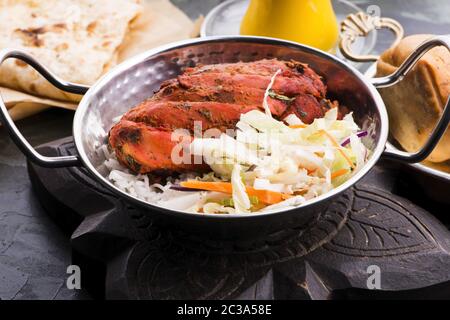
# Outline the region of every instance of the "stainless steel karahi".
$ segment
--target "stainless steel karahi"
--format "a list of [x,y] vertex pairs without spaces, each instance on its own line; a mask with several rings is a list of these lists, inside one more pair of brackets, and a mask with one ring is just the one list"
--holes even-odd
[[[0,52],[0,63],[9,58],[17,58],[31,65],[55,86],[64,91],[84,95],[74,117],[73,135],[78,155],[61,157],[46,157],[36,152],[19,131],[8,114],[6,107],[0,100],[0,118],[17,145],[28,158],[39,165],[53,168],[60,167],[83,166],[99,182],[118,196],[140,207],[159,220],[191,232],[200,232],[213,238],[230,239],[249,239],[287,228],[300,227],[308,223],[330,207],[340,194],[362,179],[382,157],[410,163],[422,161],[430,154],[444,133],[450,121],[450,102],[446,107],[443,116],[429,140],[422,150],[414,154],[393,150],[386,150],[389,126],[386,108],[376,88],[394,85],[402,79],[425,53],[434,47],[443,45],[450,49],[450,36],[439,36],[422,44],[397,72],[389,77],[368,79],[351,66],[329,54],[300,44],[268,38],[233,36],[197,39],[172,44],[149,51],[123,63],[112,70],[90,88],[61,80],[29,55],[18,50],[4,50]],[[329,95],[348,107],[354,112],[355,120],[361,128],[369,132],[369,136],[365,138],[365,144],[372,151],[372,155],[363,169],[340,187],[297,208],[275,213],[264,213],[249,215],[237,215],[192,214],[158,207],[133,197],[114,186],[107,178],[108,172],[103,165],[106,156],[98,148],[107,143],[107,134],[115,118],[150,96],[157,90],[162,82],[181,73],[184,67],[199,64],[208,64],[258,60],[264,58],[293,59],[307,63],[323,77],[328,87]]]

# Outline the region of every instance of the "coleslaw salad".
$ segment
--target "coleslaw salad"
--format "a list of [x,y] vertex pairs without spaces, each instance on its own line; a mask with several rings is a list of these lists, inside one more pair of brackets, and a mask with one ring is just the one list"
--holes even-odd
[[368,133],[360,130],[350,113],[341,120],[338,119],[338,108],[332,108],[321,118],[308,125],[292,114],[281,121],[276,120],[271,115],[267,100],[272,92],[271,88],[279,71],[273,77],[267,90],[263,103],[264,111],[254,110],[242,115],[236,126],[237,130],[234,137],[224,133],[218,138],[194,139],[190,146],[191,155],[201,156],[212,169],[211,173],[202,178],[181,182],[180,186],[187,190],[197,190],[209,193],[187,211],[202,213],[227,214],[231,213],[248,214],[278,210],[298,205],[328,192],[347,181],[365,165],[370,153],[361,141]]

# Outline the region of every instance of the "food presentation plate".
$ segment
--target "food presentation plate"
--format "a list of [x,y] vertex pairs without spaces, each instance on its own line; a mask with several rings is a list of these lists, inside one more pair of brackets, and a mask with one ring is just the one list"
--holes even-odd
[[[444,203],[450,204],[450,190],[449,192],[450,184],[450,174],[427,166],[422,163],[415,164],[403,164],[408,168],[413,170],[417,175],[416,180],[422,185],[424,190],[428,193],[430,197]],[[365,77],[371,78],[375,77],[377,64],[375,63],[369,67],[365,73]],[[395,142],[391,137],[390,140],[387,144],[387,148],[389,149],[400,150],[396,146]],[[430,186],[434,186],[431,189]]]
[[[239,35],[240,24],[246,12],[249,2],[248,0],[228,0],[219,5],[208,14],[205,19],[201,29],[201,37],[211,36]],[[359,55],[365,55],[370,53],[374,49],[377,39],[377,34],[374,30],[366,38],[359,37],[352,47],[352,53]],[[333,5],[337,18],[339,22],[343,21],[348,15],[363,11],[363,10],[351,2],[344,0],[333,0]],[[336,45],[336,55],[343,59],[343,58]]]

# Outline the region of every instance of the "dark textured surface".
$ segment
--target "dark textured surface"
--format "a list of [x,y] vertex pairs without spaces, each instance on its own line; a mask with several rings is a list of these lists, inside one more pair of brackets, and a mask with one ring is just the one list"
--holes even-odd
[[[71,234],[71,244],[76,254],[74,258],[86,278],[82,285],[96,298],[119,299],[279,299],[413,298],[450,298],[450,231],[429,213],[404,198],[397,196],[399,182],[405,179],[395,166],[384,163],[373,169],[365,179],[332,201],[329,206],[306,225],[292,226],[272,234],[245,240],[216,240],[184,230],[181,225],[163,227],[156,221],[154,212],[132,207],[106,190],[87,175],[86,170],[77,168],[59,169],[46,169],[33,165],[29,166],[31,181],[43,204],[58,225]],[[39,151],[46,155],[55,156],[74,154],[74,145],[69,137],[40,147]],[[375,265],[381,270],[381,290],[374,294],[367,289],[368,267]],[[437,212],[446,211],[437,207],[432,208]],[[299,210],[295,215],[303,215],[305,211]],[[415,198],[416,193],[410,193],[409,198]],[[91,203],[87,209],[83,203]]]
[[[70,265],[70,247],[67,239],[58,228],[54,225],[41,207],[31,189],[26,169],[24,158],[5,134],[4,130],[0,127],[0,254],[0,299],[61,299],[84,298],[85,293],[67,290],[65,284],[67,266]],[[69,135],[72,116],[70,112],[54,110],[20,122],[19,127],[32,144],[36,145],[44,141],[56,139],[62,135]]]
[[[0,299],[26,298],[49,299],[56,298],[67,299],[88,297],[82,292],[75,293],[65,289],[66,269],[70,262],[69,242],[55,226],[38,203],[36,197],[32,192],[30,182],[27,175],[25,158],[11,142],[4,130],[0,128]],[[448,19],[450,2],[438,0],[385,0],[381,1],[353,1],[363,7],[373,3],[380,6],[384,15],[396,18],[404,25],[407,34],[418,33],[447,33],[450,28],[450,20]],[[31,143],[37,145],[70,135],[73,114],[68,111],[52,110],[20,122],[19,126]],[[188,13],[191,18],[196,18],[200,13],[205,14],[220,0],[172,0]],[[449,219],[441,210],[432,210],[434,214],[439,215],[443,219]],[[415,200],[425,206],[429,206],[425,199],[417,197]],[[380,48],[386,45],[382,43]]]

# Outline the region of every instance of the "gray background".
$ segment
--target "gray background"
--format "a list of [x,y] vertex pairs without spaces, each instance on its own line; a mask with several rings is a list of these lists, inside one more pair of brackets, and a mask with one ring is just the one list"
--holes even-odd
[[[70,262],[70,248],[68,240],[47,217],[34,195],[27,175],[25,158],[11,142],[4,130],[0,127],[0,299],[79,299],[90,298],[85,292],[75,292],[65,289],[66,269]],[[380,5],[381,14],[399,20],[405,28],[406,34],[425,33],[450,34],[450,0],[390,0],[376,1],[358,0],[353,2],[365,9],[370,4]],[[18,126],[33,146],[71,135],[72,112],[54,109],[19,122]],[[173,2],[185,11],[194,20],[201,14],[205,14],[221,1],[217,0],[173,0]],[[381,41],[377,51],[383,50],[386,41]],[[389,35],[380,34],[380,38],[389,39]]]

